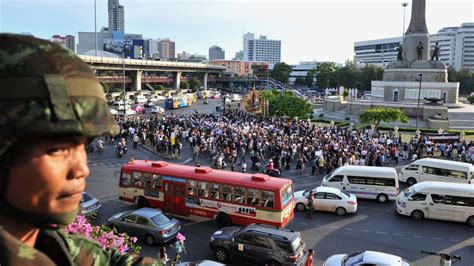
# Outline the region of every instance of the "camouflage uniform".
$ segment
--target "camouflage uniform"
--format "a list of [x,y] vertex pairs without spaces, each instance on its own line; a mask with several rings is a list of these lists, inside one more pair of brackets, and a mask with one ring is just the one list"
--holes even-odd
[[51,227],[51,224],[62,225],[69,223],[76,217],[77,211],[59,215],[37,214],[32,211],[20,210],[11,206],[4,198],[4,191],[8,184],[8,149],[19,140],[33,136],[41,137],[82,136],[91,139],[98,136],[116,136],[119,129],[106,104],[104,92],[89,66],[72,52],[50,42],[26,36],[7,34],[0,34],[0,117],[0,216],[15,221],[24,221],[41,230],[33,248],[23,243],[0,226],[0,265],[155,265],[159,263],[151,258],[141,258],[132,254],[120,255],[116,250],[103,250],[98,243],[83,236],[67,234],[57,227]]

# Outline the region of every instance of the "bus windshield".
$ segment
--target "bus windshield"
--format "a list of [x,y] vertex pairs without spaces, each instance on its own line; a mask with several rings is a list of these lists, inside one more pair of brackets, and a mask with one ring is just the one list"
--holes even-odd
[[282,207],[286,205],[293,197],[293,192],[292,185],[289,183],[283,188],[281,196],[282,203]]

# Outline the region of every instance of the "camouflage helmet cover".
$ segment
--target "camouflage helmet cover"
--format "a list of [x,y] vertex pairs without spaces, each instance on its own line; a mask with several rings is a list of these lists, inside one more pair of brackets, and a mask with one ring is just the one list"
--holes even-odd
[[31,136],[57,136],[72,135],[85,136],[89,138],[106,135],[118,135],[118,127],[106,104],[104,92],[101,85],[88,65],[72,52],[56,44],[43,40],[27,36],[8,34],[0,34],[0,129],[0,156],[14,142],[22,137]]

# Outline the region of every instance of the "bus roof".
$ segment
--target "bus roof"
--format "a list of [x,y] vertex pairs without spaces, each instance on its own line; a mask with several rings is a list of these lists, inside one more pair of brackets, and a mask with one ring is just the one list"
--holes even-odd
[[349,174],[354,175],[367,176],[368,174],[373,175],[378,175],[382,176],[387,175],[391,175],[395,174],[396,176],[396,171],[394,168],[388,167],[365,166],[364,166],[346,165],[348,166],[343,166],[338,168],[335,170],[335,174]]
[[429,188],[431,189],[447,191],[454,191],[452,190],[466,192],[472,194],[474,197],[474,185],[472,184],[454,183],[448,182],[428,181],[424,181],[426,182],[421,182],[414,185],[416,190],[419,191],[424,190]]
[[209,167],[198,167],[171,163],[163,161],[134,160],[123,165],[121,169],[144,172],[165,176],[176,177],[196,178],[202,181],[211,182],[215,182],[232,185],[241,184],[246,187],[270,190],[278,190],[289,182],[293,182],[289,179],[271,177],[267,175],[235,172],[213,169]]
[[471,163],[452,161],[453,160],[448,160],[429,158],[425,158],[414,161],[412,164],[419,164],[421,163],[425,165],[436,166],[443,168],[449,167],[450,168],[455,167],[459,169],[465,169],[465,171],[468,171],[473,167]]

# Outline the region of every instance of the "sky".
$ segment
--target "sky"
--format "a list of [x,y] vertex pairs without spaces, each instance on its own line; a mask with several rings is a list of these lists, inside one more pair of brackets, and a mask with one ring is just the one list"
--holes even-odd
[[[301,61],[331,61],[342,63],[349,59],[353,59],[353,42],[401,36],[403,28],[403,12],[402,1],[382,0],[367,0],[363,1],[349,0],[282,0],[278,1],[262,0],[258,1],[244,0],[120,0],[120,4],[125,6],[125,33],[141,33],[146,38],[169,38],[176,42],[176,53],[184,51],[208,56],[209,46],[218,45],[226,51],[226,59],[234,58],[235,52],[242,49],[242,34],[248,32],[255,33],[256,37],[264,34],[269,39],[277,39],[282,41],[282,61],[291,64],[295,64]],[[22,33],[29,32],[35,36],[48,39],[55,34],[76,36],[79,31],[94,32],[94,0],[0,0],[0,32]],[[426,7],[427,26],[430,33],[435,33],[443,27],[458,26],[466,22],[474,22],[474,0],[427,0]],[[108,25],[107,0],[96,0],[97,9],[97,29]],[[405,27],[409,26],[411,11],[411,0],[403,0],[409,3],[406,12]]]

